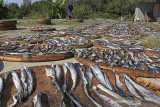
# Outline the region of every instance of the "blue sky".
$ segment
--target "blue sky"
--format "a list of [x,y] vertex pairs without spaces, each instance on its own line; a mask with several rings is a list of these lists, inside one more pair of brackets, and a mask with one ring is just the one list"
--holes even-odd
[[[23,2],[23,0],[2,0],[6,3],[18,3],[18,5],[21,5]],[[41,1],[39,0],[32,0],[32,3],[36,1]],[[54,1],[56,0],[52,0]]]

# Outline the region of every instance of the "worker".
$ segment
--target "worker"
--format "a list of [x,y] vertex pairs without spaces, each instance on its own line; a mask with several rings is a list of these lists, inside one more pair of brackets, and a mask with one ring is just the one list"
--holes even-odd
[[71,20],[72,19],[74,14],[72,2],[70,4],[69,2],[68,9],[68,15],[70,22]]

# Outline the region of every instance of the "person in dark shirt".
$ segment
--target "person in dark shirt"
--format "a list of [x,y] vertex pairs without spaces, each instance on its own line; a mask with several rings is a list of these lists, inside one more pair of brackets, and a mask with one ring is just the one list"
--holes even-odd
[[72,18],[72,14],[74,14],[73,7],[72,3],[71,2],[68,6],[68,16],[70,21]]

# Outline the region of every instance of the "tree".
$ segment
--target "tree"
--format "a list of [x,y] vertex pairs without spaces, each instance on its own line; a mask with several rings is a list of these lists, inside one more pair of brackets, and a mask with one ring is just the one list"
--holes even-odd
[[11,3],[8,5],[9,13],[8,11],[9,18],[20,18],[20,8],[17,3]]
[[20,10],[21,16],[22,17],[27,16],[31,11],[31,0],[23,0],[22,6],[20,8],[21,12]]

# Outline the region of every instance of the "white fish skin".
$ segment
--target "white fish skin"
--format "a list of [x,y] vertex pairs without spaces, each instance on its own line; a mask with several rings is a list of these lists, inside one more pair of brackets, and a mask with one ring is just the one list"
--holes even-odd
[[64,85],[62,87],[63,91],[66,92],[67,86],[67,74],[68,70],[66,66],[64,65],[63,64],[64,75],[65,73],[64,81]]
[[98,84],[97,87],[99,88],[103,91],[116,98],[117,99],[124,101],[124,103],[128,104],[126,105],[131,105],[135,104],[135,101],[132,99],[126,98],[128,97],[123,97],[116,93],[108,89],[102,85],[100,84]]
[[13,107],[17,104],[18,100],[14,97],[16,96],[12,96],[13,102],[12,104],[7,107]]
[[2,77],[0,75],[0,100],[3,94],[4,88],[4,81]]
[[46,74],[46,76],[48,76],[52,78],[55,78],[55,73],[52,68],[45,68]]
[[24,97],[23,86],[22,86],[20,78],[19,78],[17,73],[14,71],[12,71],[11,75],[12,73],[12,79],[15,85],[18,92],[18,100],[20,100],[21,101]]
[[[145,95],[148,97],[149,97],[154,100],[158,102],[160,102],[160,97],[153,92],[142,86],[138,84],[130,78],[130,76],[126,74],[124,74],[123,77],[124,77],[130,81],[133,85],[133,86],[143,93]],[[159,104],[160,106],[160,103]]]
[[[92,89],[94,93],[103,103],[105,107],[122,107],[120,105],[110,98],[101,94],[99,94],[96,87],[94,86],[93,85]],[[105,102],[108,101],[109,101],[109,103]]]
[[45,68],[46,72],[46,75],[50,77],[51,79],[52,84],[55,85],[56,91],[55,93],[57,93],[60,89],[61,91],[60,86],[56,79],[56,71],[52,68],[54,67],[53,64],[51,68]]
[[26,69],[27,76],[28,80],[27,78],[28,86],[28,92],[30,96],[34,88],[34,81],[31,69],[27,68],[29,67],[24,67],[25,71]]
[[136,97],[140,99],[140,100],[144,100],[144,98],[135,88],[132,84],[132,82],[131,84],[129,80],[128,82],[128,80],[124,78],[124,82],[127,87],[129,91],[130,92]]
[[27,78],[27,74],[24,68],[21,68],[21,79],[24,90],[25,97],[28,97],[28,88],[27,90],[28,86],[28,83],[26,83]]
[[91,86],[92,88],[92,83],[93,75],[90,67],[89,66],[84,64],[83,66],[85,67],[85,74],[84,72],[85,78],[86,78],[90,88]]
[[76,71],[75,67],[73,63],[65,63],[65,66],[69,69],[71,73],[71,77],[73,81],[73,84],[71,90],[74,90],[76,86],[76,83],[78,75],[77,70]]
[[123,85],[120,80],[120,77],[116,74],[114,70],[113,71],[113,72],[115,76],[116,82],[116,86],[121,96],[124,96],[122,97],[126,96],[125,93],[125,91],[123,89]]

